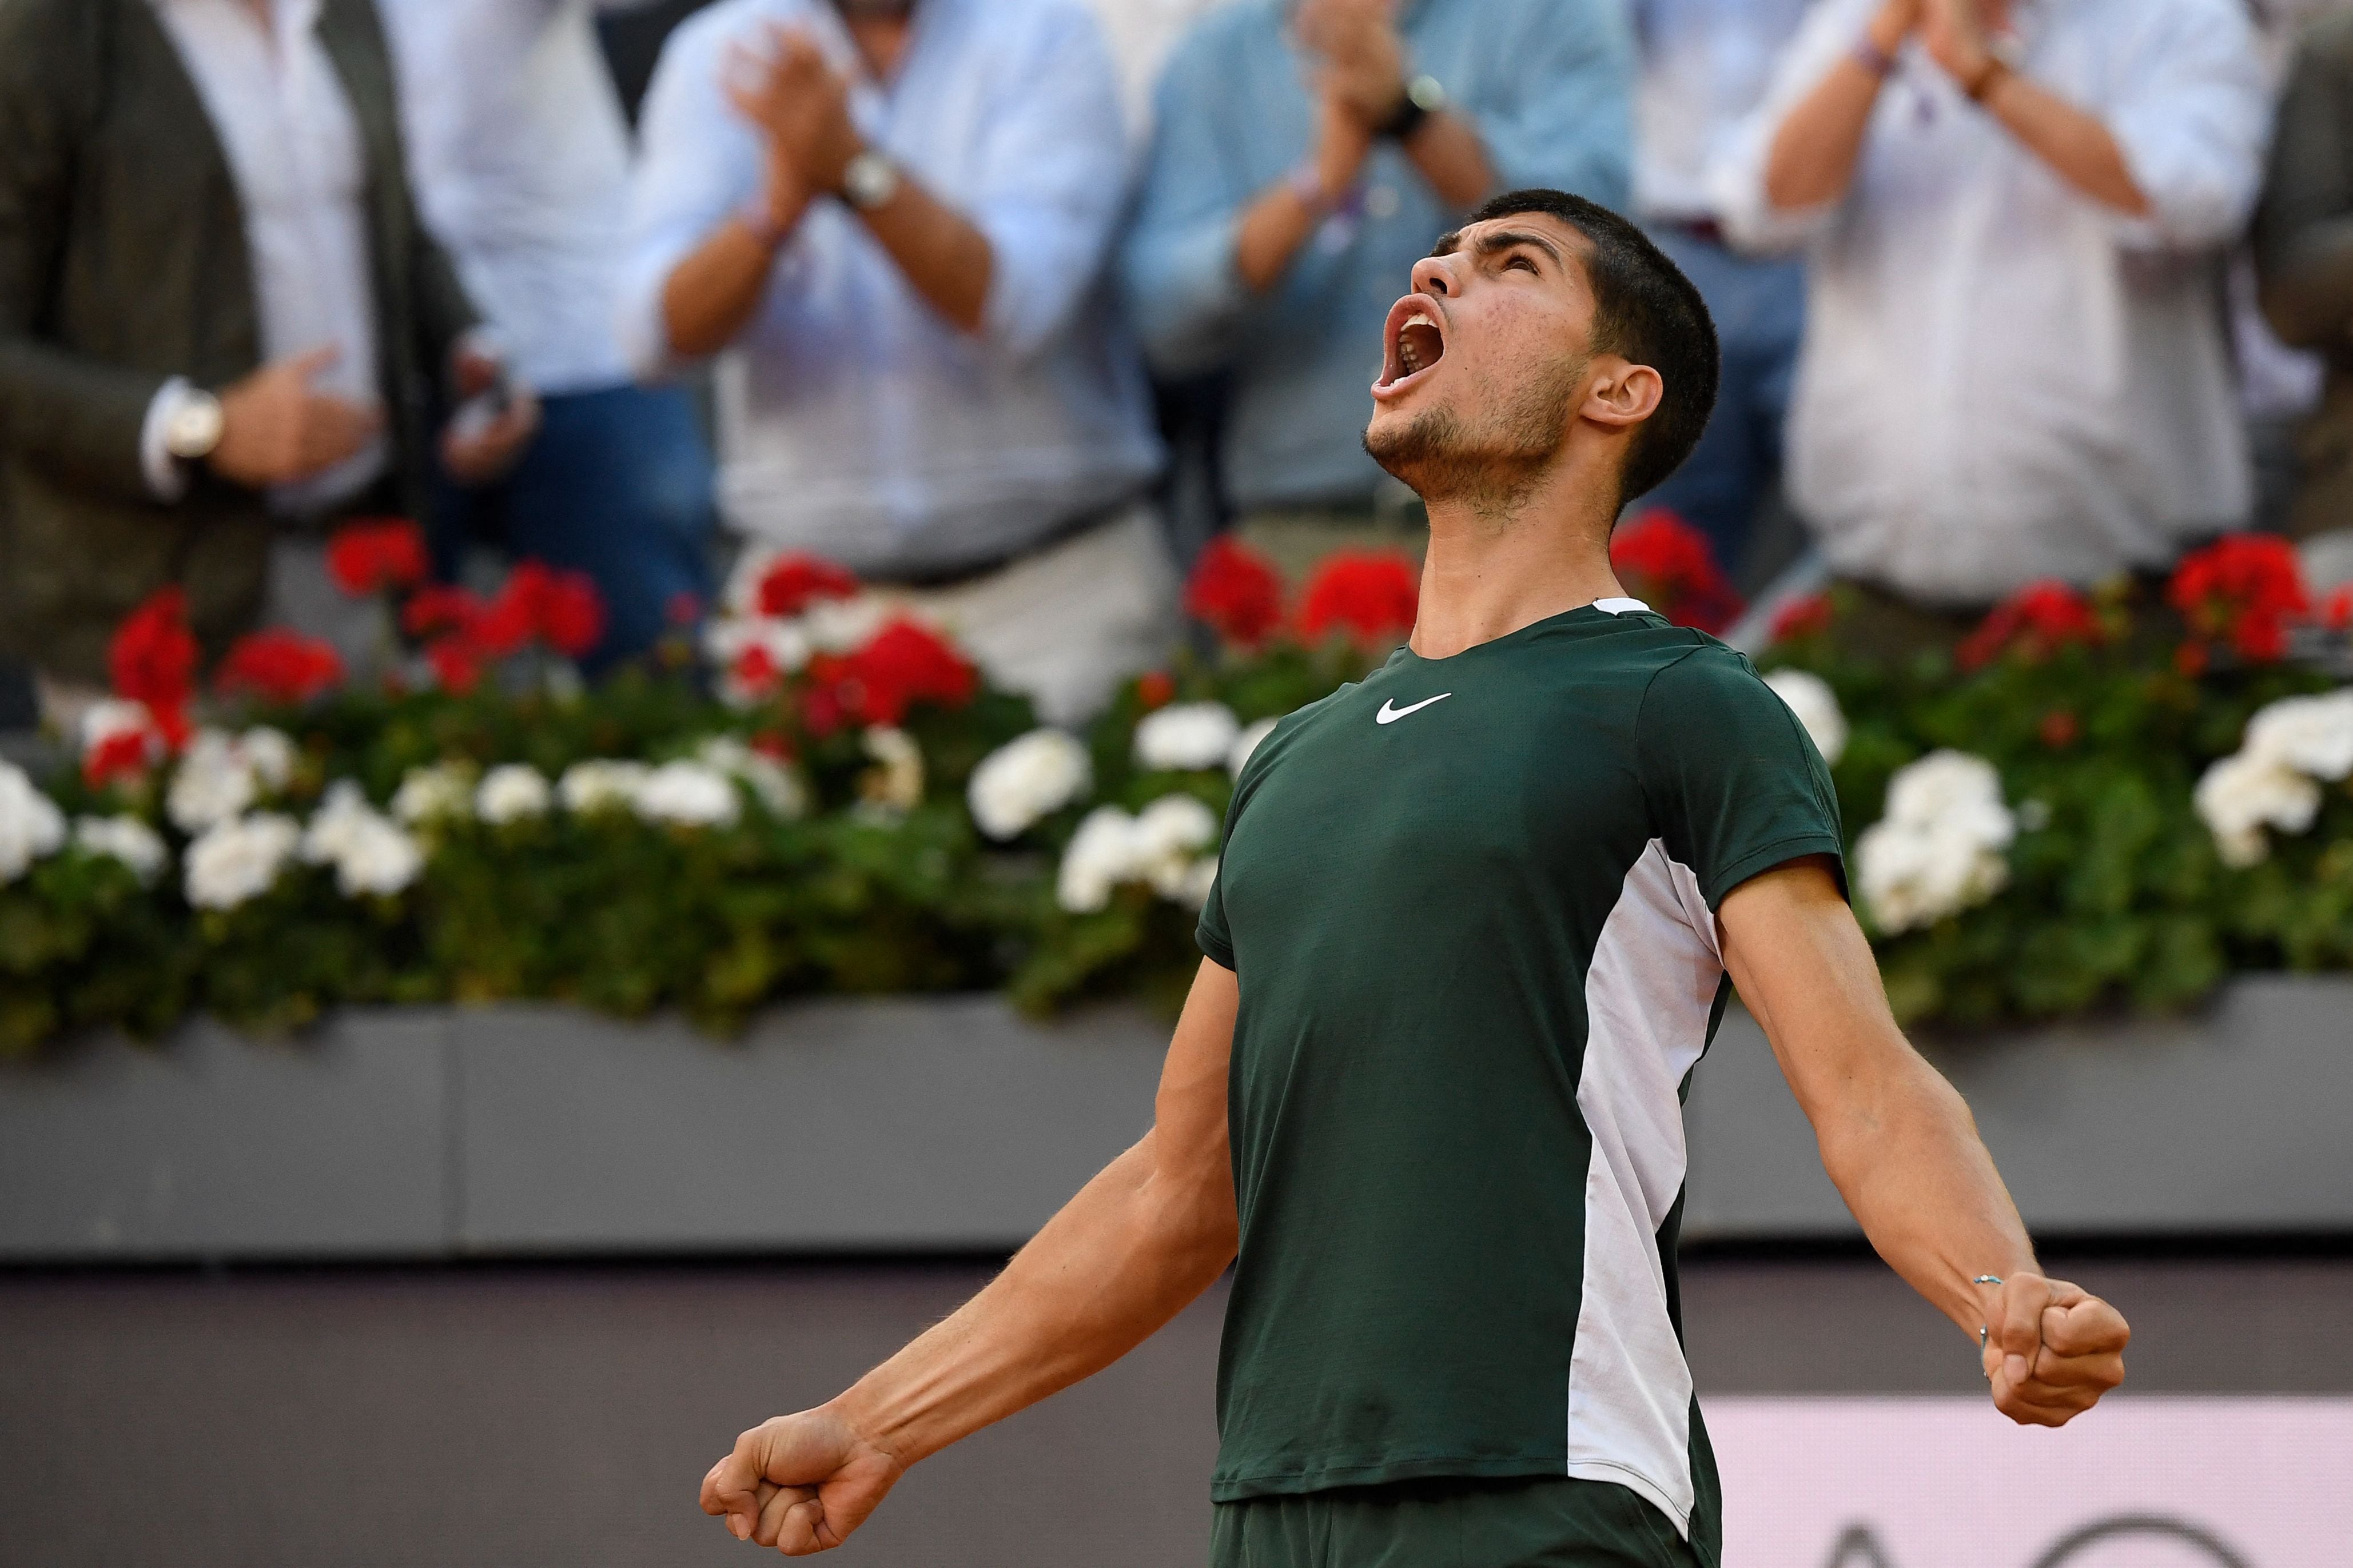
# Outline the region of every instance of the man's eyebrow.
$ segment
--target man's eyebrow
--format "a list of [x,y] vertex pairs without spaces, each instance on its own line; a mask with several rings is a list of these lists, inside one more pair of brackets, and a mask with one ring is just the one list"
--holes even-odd
[[1476,251],[1482,258],[1524,245],[1540,249],[1557,265],[1563,264],[1562,253],[1555,244],[1540,233],[1522,230],[1498,230],[1482,234],[1473,244]]
[[1449,231],[1439,237],[1429,254],[1432,258],[1451,255],[1459,247],[1461,237],[1460,231]]

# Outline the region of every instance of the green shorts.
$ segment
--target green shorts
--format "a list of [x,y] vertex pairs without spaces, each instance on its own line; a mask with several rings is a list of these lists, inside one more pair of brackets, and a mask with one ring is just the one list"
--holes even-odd
[[1612,1484],[1573,1479],[1537,1478],[1522,1479],[1439,1479],[1253,1498],[1213,1505],[1212,1568],[1698,1568],[1700,1561],[1666,1517],[1632,1491]]

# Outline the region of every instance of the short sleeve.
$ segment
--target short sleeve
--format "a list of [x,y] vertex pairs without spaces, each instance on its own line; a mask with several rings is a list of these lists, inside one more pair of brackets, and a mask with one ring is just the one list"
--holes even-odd
[[1802,857],[1829,855],[1844,891],[1843,847],[1836,798],[1827,767],[1796,717],[1741,654],[1712,643],[1694,649],[1655,675],[1644,694],[1636,721],[1636,758],[1653,826],[1672,859],[1691,868],[1712,910],[1736,887],[1757,874]]
[[1291,721],[1285,720],[1259,742],[1237,776],[1221,832],[1219,869],[1201,909],[1196,930],[1196,942],[1205,955],[1229,971],[1240,973],[1225,909],[1224,891],[1235,827],[1271,763],[1282,748],[1276,743],[1285,733]]
[[1197,922],[1196,934],[1197,943],[1206,956],[1229,971],[1237,969],[1227,923],[1222,895],[1222,863],[1219,878],[1214,879]]

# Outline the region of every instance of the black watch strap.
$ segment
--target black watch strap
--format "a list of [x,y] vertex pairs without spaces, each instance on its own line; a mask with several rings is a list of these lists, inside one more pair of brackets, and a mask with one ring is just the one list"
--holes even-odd
[[1377,136],[1400,142],[1412,136],[1431,114],[1445,107],[1448,99],[1442,87],[1433,77],[1422,73],[1408,79],[1395,110],[1374,129]]

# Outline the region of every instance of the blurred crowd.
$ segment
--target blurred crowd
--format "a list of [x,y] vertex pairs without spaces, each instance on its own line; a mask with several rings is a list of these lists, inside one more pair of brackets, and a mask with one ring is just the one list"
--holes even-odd
[[594,668],[634,657],[698,616],[730,544],[751,542],[829,556],[950,625],[992,676],[1071,718],[1173,645],[1183,564],[1228,529],[1295,566],[1346,543],[1415,544],[1416,502],[1360,447],[1382,323],[1413,262],[1458,216],[1499,189],[1556,186],[1634,214],[1709,299],[1724,342],[1723,395],[1699,450],[1640,506],[1678,511],[1751,586],[1803,551],[1894,624],[1952,627],[2026,583],[2159,572],[2192,543],[2249,525],[2313,537],[2353,522],[2353,8],[2274,0],[714,0],[670,33],[633,126],[597,41],[598,0],[0,0],[0,632],[61,724],[102,689],[110,631],[158,585],[180,583],[208,647],[267,620],[349,640],[321,562],[328,531],[358,514],[424,518],[444,577],[497,552],[591,574],[609,609]]

